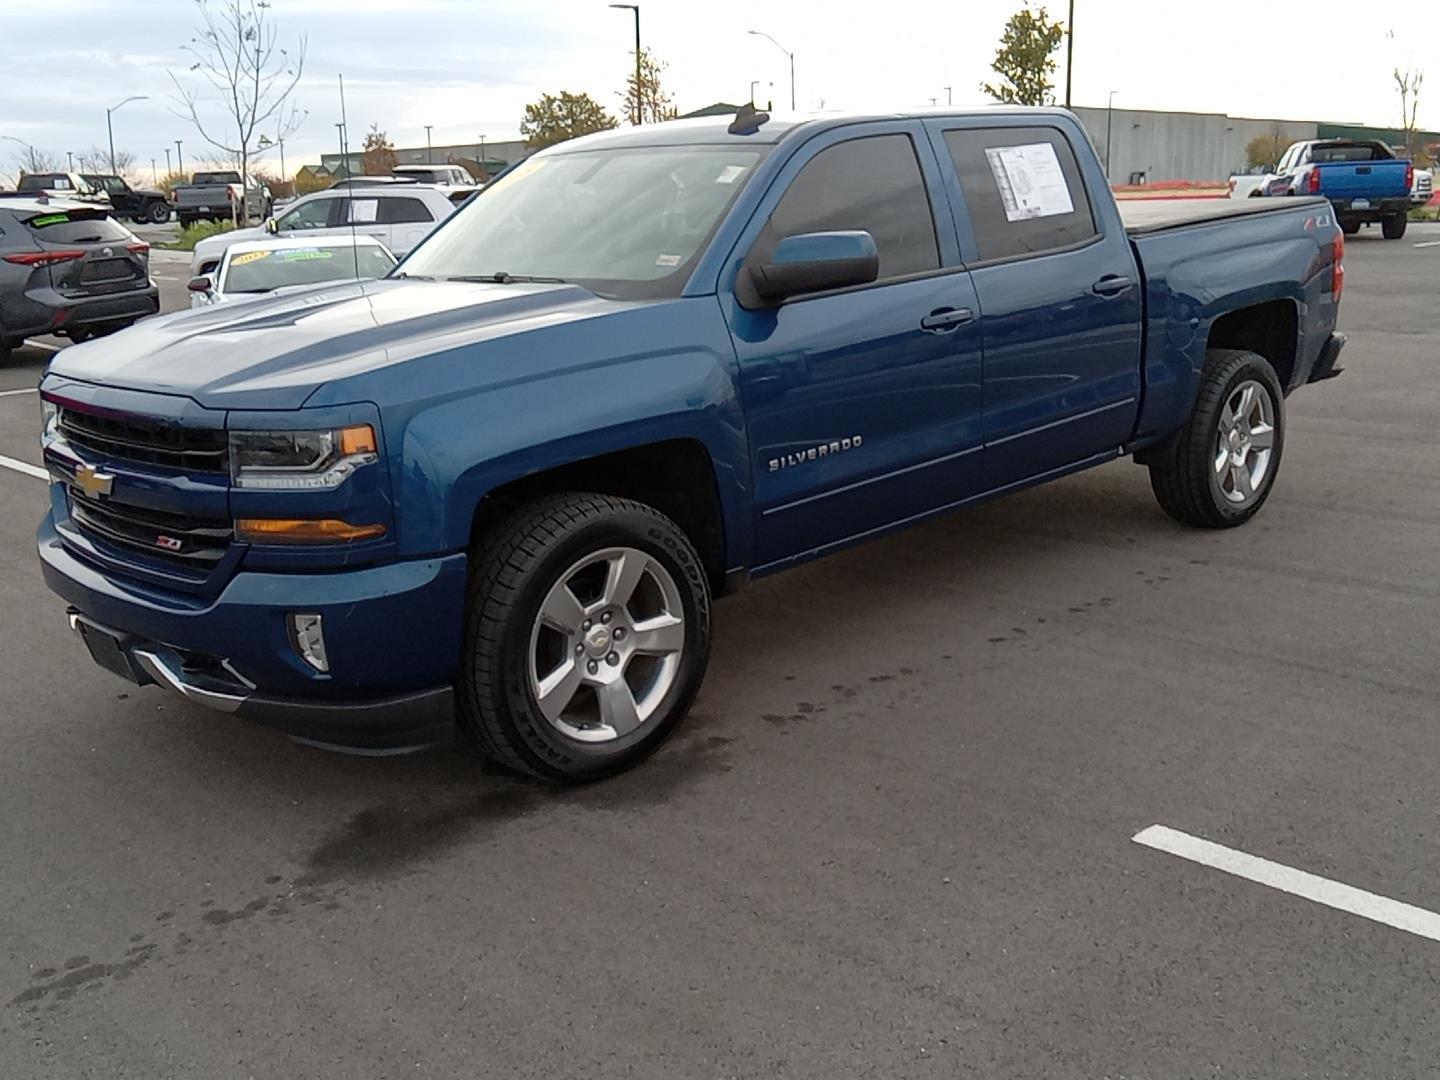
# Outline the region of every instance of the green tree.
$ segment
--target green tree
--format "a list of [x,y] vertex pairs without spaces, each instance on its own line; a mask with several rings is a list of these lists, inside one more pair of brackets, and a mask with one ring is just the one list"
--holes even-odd
[[981,89],[997,101],[1032,106],[1050,104],[1054,102],[1052,76],[1056,68],[1054,56],[1065,34],[1064,24],[1050,20],[1045,7],[1035,11],[1027,6],[1011,16],[1005,27],[992,67],[999,77],[998,85],[982,84]]
[[378,130],[378,123],[372,123],[371,129],[364,137],[361,159],[362,173],[367,176],[382,176],[391,175],[397,163],[397,158],[393,144],[389,141],[385,132]]
[[1278,127],[1274,127],[1268,132],[1255,137],[1246,144],[1246,165],[1251,168],[1264,167],[1271,168],[1278,162],[1288,145]]
[[[650,50],[641,48],[639,69],[630,73],[627,79],[625,93],[621,95],[624,105],[625,115],[633,120],[638,115],[641,123],[656,123],[676,118],[677,113],[670,96],[663,87],[661,77],[668,64],[654,56]],[[637,97],[639,102],[639,109],[637,114]]]
[[615,128],[617,123],[600,104],[587,94],[562,91],[559,95],[544,94],[540,100],[527,106],[519,127],[520,133],[531,149],[542,149],[584,135]]

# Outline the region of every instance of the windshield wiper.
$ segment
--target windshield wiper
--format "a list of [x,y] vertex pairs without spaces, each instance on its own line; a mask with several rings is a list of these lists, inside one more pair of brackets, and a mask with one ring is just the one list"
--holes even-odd
[[567,283],[565,278],[529,275],[517,275],[500,271],[491,274],[477,275],[449,276],[443,279],[447,281],[495,283],[499,284],[524,283],[561,284]]
[[394,279],[404,279],[424,281],[434,281],[437,279],[432,276],[415,274],[403,271],[399,271],[389,276]]

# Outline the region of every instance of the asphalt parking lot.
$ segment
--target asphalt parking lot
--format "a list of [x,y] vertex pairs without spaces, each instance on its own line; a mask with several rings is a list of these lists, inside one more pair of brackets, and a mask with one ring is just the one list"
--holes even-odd
[[[31,542],[45,493],[40,479],[0,467],[0,868],[0,1078],[766,1077],[1411,1078],[1440,1076],[1434,1000],[1440,940],[1341,909],[1133,841],[1154,824],[1430,912],[1440,912],[1435,762],[1440,761],[1440,386],[1434,309],[1440,229],[1415,228],[1399,243],[1371,229],[1348,245],[1344,376],[1294,395],[1279,486],[1260,517],[1233,533],[1188,532],[1158,511],[1143,470],[1126,461],[984,506],[760,583],[718,607],[713,667],[687,727],[641,770],[590,788],[557,792],[483,767],[459,750],[388,760],[332,756],[116,680],[94,668],[41,581]],[[0,456],[38,465],[36,383],[49,352],[30,346],[0,372]],[[157,265],[169,308],[183,304],[184,264]]]

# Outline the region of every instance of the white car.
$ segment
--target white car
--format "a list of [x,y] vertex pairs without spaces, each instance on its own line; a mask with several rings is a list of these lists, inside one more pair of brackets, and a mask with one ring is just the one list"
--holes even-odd
[[368,186],[348,184],[298,198],[281,213],[255,228],[233,230],[197,242],[191,262],[192,278],[212,272],[229,246],[238,242],[272,236],[277,238],[364,235],[379,241],[398,257],[403,257],[456,208],[446,189],[430,185],[400,183]]
[[244,240],[231,244],[211,273],[194,276],[189,283],[192,309],[228,301],[251,298],[286,289],[351,280],[373,279],[386,275],[398,261],[376,238],[347,235],[276,239]]

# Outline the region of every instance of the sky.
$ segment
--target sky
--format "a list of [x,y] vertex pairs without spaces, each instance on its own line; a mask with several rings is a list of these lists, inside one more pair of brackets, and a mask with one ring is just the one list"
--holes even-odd
[[[609,9],[606,0],[270,0],[269,12],[287,46],[307,38],[307,60],[295,100],[309,115],[285,146],[287,171],[337,148],[337,74],[344,72],[351,147],[374,122],[399,146],[424,145],[426,124],[432,125],[434,145],[515,138],[524,106],[544,92],[588,92],[618,116],[635,33],[631,11]],[[1118,107],[1230,113],[1235,116],[1342,121],[1399,126],[1399,104],[1391,69],[1423,64],[1426,43],[1440,40],[1440,4],[1401,6],[1371,20],[1357,18],[1353,0],[1312,0],[1278,5],[1232,0],[1184,4],[1137,0],[1075,0],[1073,104],[1103,106],[1112,90]],[[668,65],[664,82],[681,112],[718,101],[743,102],[758,79],[757,101],[789,106],[789,62],[779,47],[746,31],[763,29],[795,54],[796,106],[805,109],[879,110],[930,105],[930,99],[978,104],[1004,22],[1023,0],[888,0],[866,3],[801,0],[641,0],[641,41]],[[133,94],[148,95],[113,114],[116,148],[134,153],[148,179],[152,157],[164,169],[164,148],[182,139],[187,166],[215,154],[178,110],[170,72],[188,82],[183,44],[194,35],[196,0],[0,0],[7,72],[26,74],[0,83],[0,134],[62,154],[106,145],[105,107]],[[1435,71],[1433,93],[1421,93],[1420,126],[1440,128],[1440,72]],[[0,177],[14,178],[19,144],[0,140]],[[1053,0],[1050,14],[1063,20],[1068,0]],[[1063,49],[1055,83],[1064,88]]]

